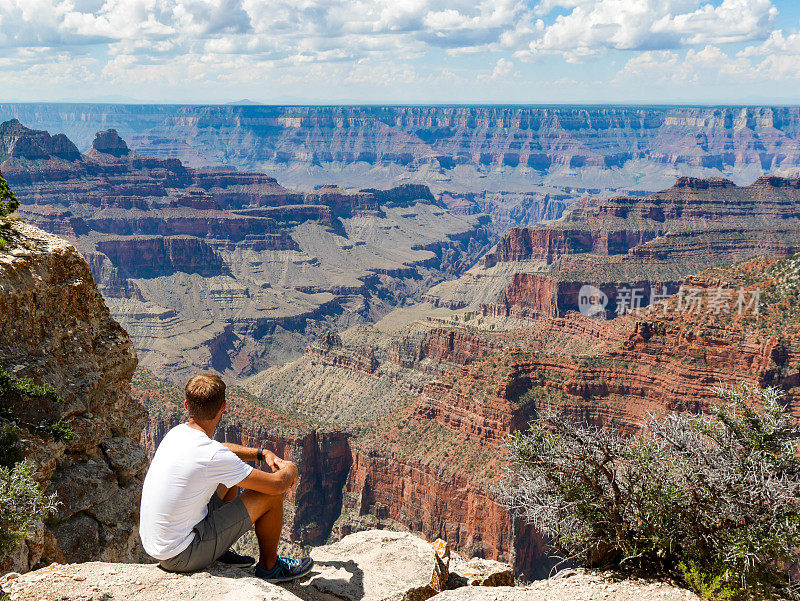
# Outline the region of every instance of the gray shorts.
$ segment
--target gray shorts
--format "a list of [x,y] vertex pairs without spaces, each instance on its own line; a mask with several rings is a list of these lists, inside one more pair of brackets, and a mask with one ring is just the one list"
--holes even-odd
[[190,545],[175,557],[160,561],[159,565],[164,569],[173,572],[190,572],[202,569],[208,566],[229,549],[233,543],[237,540],[253,526],[246,508],[240,496],[228,503],[224,503],[215,492],[208,504],[208,515],[193,528],[195,535]]

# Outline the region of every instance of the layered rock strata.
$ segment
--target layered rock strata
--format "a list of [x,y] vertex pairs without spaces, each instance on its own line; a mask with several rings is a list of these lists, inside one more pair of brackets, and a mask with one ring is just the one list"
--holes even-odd
[[371,189],[351,190],[327,185],[307,194],[289,190],[264,173],[217,169],[189,169],[178,160],[147,157],[131,151],[115,130],[98,132],[88,153],[81,155],[66,138],[27,128],[15,120],[0,125],[0,169],[22,203],[20,214],[39,227],[70,239],[87,259],[113,314],[132,336],[141,364],[179,382],[196,370],[214,369],[236,380],[297,356],[319,331],[373,321],[398,305],[417,300],[427,287],[470,267],[490,242],[486,216],[456,215],[436,200],[426,186],[405,184],[386,190]]
[[[111,315],[96,285],[88,264],[70,243],[15,220],[0,227],[8,246],[0,252],[0,367],[14,376],[53,386],[63,402],[45,399],[36,401],[25,396],[6,398],[18,424],[23,426],[22,443],[25,456],[36,465],[38,482],[48,494],[56,493],[59,503],[56,513],[44,524],[40,522],[11,557],[2,559],[0,569],[24,570],[53,561],[134,561],[139,558],[137,545],[138,504],[147,457],[138,440],[147,414],[130,396],[130,380],[138,362],[129,337]],[[59,420],[71,431],[71,437],[60,443],[33,426],[44,419]]]
[[113,122],[134,149],[147,155],[176,157],[193,166],[224,164],[244,168],[268,166],[275,169],[313,174],[315,170],[328,177],[344,166],[361,166],[374,177],[381,175],[375,166],[392,166],[392,170],[450,184],[458,180],[480,191],[490,189],[493,172],[532,173],[588,190],[607,187],[609,182],[633,190],[657,190],[677,175],[730,175],[751,180],[767,171],[795,169],[800,161],[800,110],[796,107],[554,107],[482,106],[456,107],[434,106],[207,106],[0,104],[0,118],[15,118],[48,129],[65,132],[83,148],[88,147],[95,132]]
[[570,310],[583,310],[581,295],[587,285],[605,301],[601,309],[608,317],[673,295],[685,277],[709,267],[763,255],[784,257],[800,250],[800,179],[764,176],[747,186],[735,186],[731,181],[718,178],[704,179],[680,177],[672,188],[644,197],[585,198],[560,220],[532,228],[512,228],[483,260],[460,278],[440,284],[426,293],[426,298],[439,306],[480,310],[487,314],[511,316],[561,315]]
[[[800,417],[800,344],[796,306],[798,257],[777,261],[760,258],[729,269],[713,269],[685,280],[702,302],[689,305],[677,295],[651,310],[606,321],[571,312],[563,317],[539,315],[534,319],[428,309],[429,318],[418,322],[419,309],[405,310],[412,321],[403,324],[400,319],[321,338],[302,359],[251,379],[246,385],[274,409],[302,413],[306,418],[353,432],[348,439],[352,460],[344,491],[342,515],[334,526],[334,536],[377,525],[412,528],[430,537],[441,537],[472,554],[511,561],[519,574],[544,575],[549,567],[545,542],[533,530],[509,517],[492,492],[504,467],[504,437],[523,428],[542,406],[554,406],[587,422],[635,433],[648,415],[672,411],[706,412],[714,401],[713,387],[746,383],[780,387],[792,412]],[[739,290],[765,300],[756,314],[754,305],[740,313],[733,307]],[[720,290],[728,291],[727,310],[715,304]]]

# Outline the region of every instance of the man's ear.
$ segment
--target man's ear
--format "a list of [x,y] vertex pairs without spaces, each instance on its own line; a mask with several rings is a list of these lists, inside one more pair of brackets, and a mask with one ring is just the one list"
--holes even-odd
[[188,414],[189,411],[188,402],[186,401],[184,401],[184,406]]
[[224,400],[222,405],[218,414],[218,418],[226,409],[226,400]]

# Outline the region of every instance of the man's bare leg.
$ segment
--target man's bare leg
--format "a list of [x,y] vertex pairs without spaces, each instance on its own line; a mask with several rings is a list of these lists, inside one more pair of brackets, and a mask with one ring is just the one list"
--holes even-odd
[[277,551],[283,523],[283,495],[268,495],[247,489],[241,496],[243,502],[255,527],[255,531],[259,546],[260,558],[258,563],[264,570],[271,570],[277,562]]

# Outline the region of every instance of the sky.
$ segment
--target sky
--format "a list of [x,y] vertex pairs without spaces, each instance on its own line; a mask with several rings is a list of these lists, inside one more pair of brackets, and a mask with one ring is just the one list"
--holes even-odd
[[602,103],[645,104],[800,104],[800,0],[224,0],[0,0],[0,102],[114,101],[215,104],[247,99],[267,103],[334,104],[501,104]]

